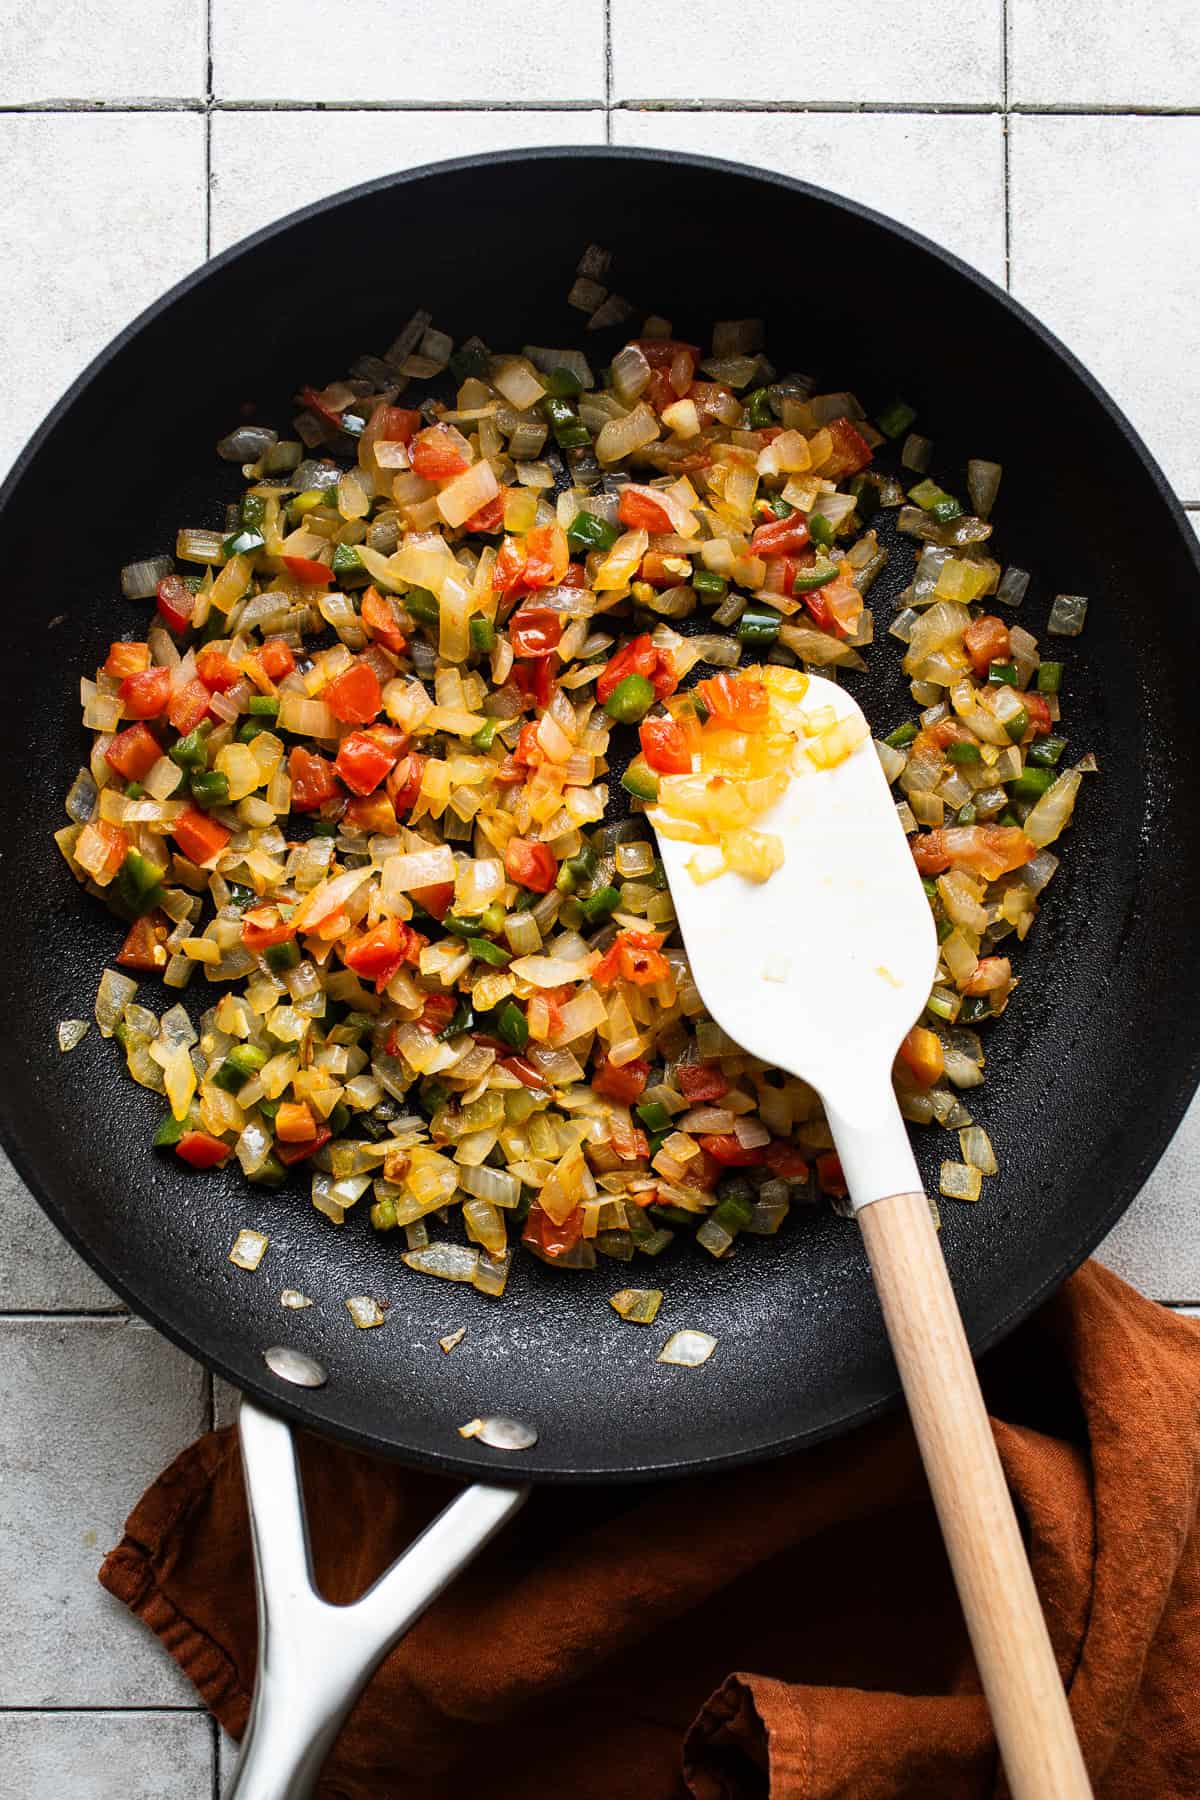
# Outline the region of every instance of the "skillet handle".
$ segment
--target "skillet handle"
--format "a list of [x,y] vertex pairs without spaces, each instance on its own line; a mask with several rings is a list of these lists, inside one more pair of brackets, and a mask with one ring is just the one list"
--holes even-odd
[[989,1706],[1013,1800],[1091,1800],[1091,1789],[949,1277],[924,1193],[899,1192],[863,1205],[858,1217]]
[[529,1488],[478,1484],[461,1492],[362,1598],[350,1606],[331,1606],[313,1590],[305,1513],[292,1434],[288,1424],[242,1400],[239,1429],[254,1547],[258,1617],[258,1673],[250,1718],[227,1800],[304,1800],[313,1792],[327,1754],[352,1706],[376,1666],[451,1581],[525,1501]]

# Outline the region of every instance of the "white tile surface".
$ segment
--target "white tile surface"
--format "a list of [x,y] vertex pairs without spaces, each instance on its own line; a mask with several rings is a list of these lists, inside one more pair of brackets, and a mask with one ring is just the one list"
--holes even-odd
[[1184,500],[1200,501],[1200,438],[1193,425],[1200,407],[1200,223],[1195,202],[1200,165],[1200,117],[1036,117],[1018,116],[1010,121],[1012,291],[1044,319],[1105,383],[1142,433]]
[[0,223],[5,381],[5,403],[0,424],[0,471],[4,471],[37,423],[95,353],[157,295],[204,258],[204,121],[197,114],[118,114],[0,115],[0,164],[10,171]]
[[206,1426],[206,1382],[202,1370],[142,1323],[126,1320],[6,1320],[0,1320],[0,1593],[4,1593],[0,1707],[194,1705],[194,1692],[148,1631],[96,1583],[102,1556],[119,1540],[126,1515],[149,1481]]
[[22,1183],[6,1157],[0,1151],[0,1311],[53,1311],[120,1309],[123,1304],[69,1246],[52,1225]]
[[135,30],[129,30],[129,6],[122,0],[26,0],[18,11],[9,11],[0,63],[0,104],[82,100],[203,97],[206,78],[206,0],[158,0],[144,9]]
[[1200,1209],[1197,1205],[1197,1190],[1200,1185],[1200,1095],[1193,1102],[1179,1130],[1144,1189],[1096,1255],[1140,1291],[1164,1301],[1196,1301],[1200,1294]]
[[823,113],[618,111],[613,116],[613,142],[706,153],[768,168],[826,187],[874,207],[918,229],[1003,283],[1004,277],[1003,132],[1000,116]]
[[325,0],[212,0],[214,89],[218,97],[322,101],[429,101],[453,104],[483,101],[604,101],[604,0],[460,0],[456,6],[427,5],[418,0],[356,0],[333,7]]
[[447,157],[536,145],[604,142],[604,113],[597,111],[426,112],[216,113],[212,121],[212,239],[215,252],[288,212],[357,183]]
[[1154,0],[1148,5],[1095,4],[1093,0],[1008,0],[1010,104],[1195,106],[1200,92],[1200,33],[1194,0]]
[[16,1800],[163,1800],[212,1800],[212,1728],[203,1713],[64,1713],[46,1714],[0,1714],[0,1765],[3,1769],[4,1792]]
[[856,0],[692,0],[686,9],[639,0],[610,0],[614,100],[845,102],[965,103],[1000,102],[1003,87],[1002,0],[885,0],[871,8]]

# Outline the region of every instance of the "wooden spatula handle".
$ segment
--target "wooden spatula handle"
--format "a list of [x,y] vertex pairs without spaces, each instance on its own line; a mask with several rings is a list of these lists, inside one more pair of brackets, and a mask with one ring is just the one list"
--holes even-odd
[[1092,1793],[978,1383],[976,1372],[925,1194],[909,1191],[866,1205],[858,1215],[893,1350],[940,1522],[1014,1800],[1088,1800]]

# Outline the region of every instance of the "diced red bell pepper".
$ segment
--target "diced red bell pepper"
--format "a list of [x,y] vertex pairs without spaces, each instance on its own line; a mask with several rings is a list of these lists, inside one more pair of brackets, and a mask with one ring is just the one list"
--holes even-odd
[[336,429],[342,429],[342,410],[331,407],[322,398],[320,392],[310,385],[304,385],[299,392],[299,400],[307,409]]
[[338,796],[341,792],[333,764],[297,744],[289,755],[288,770],[292,785],[291,798],[291,810],[299,812],[315,811],[326,801]]
[[242,678],[240,670],[225,653],[209,645],[200,651],[196,660],[197,676],[211,692],[224,692],[233,687]]
[[697,1140],[705,1152],[712,1157],[723,1167],[757,1166],[765,1162],[765,1146],[746,1147],[742,1145],[733,1133],[701,1134]]
[[287,941],[295,936],[295,927],[288,921],[282,918],[277,906],[270,905],[255,908],[243,914],[241,934],[244,947],[255,955],[266,949]]
[[1047,736],[1051,734],[1052,722],[1048,700],[1039,692],[1019,692],[1018,696],[1028,715],[1030,726],[1022,741],[1027,742],[1040,736]]
[[358,725],[369,724],[378,716],[382,703],[380,684],[375,672],[369,664],[357,662],[326,685],[322,696],[340,722]]
[[409,443],[421,422],[421,413],[417,410],[397,407],[381,403],[372,414],[369,423],[372,441],[384,441]]
[[198,808],[188,807],[171,825],[171,833],[183,855],[191,861],[202,866],[221,852],[229,840],[231,833],[225,826]]
[[534,892],[546,894],[554,887],[558,872],[558,864],[553,854],[545,844],[520,837],[511,837],[505,849],[505,869],[509,879]]
[[141,782],[162,754],[161,747],[145,723],[139,722],[115,736],[105,752],[105,759],[113,770],[125,781]]
[[804,606],[819,629],[837,633],[837,623],[832,613],[823,589],[820,588],[806,592],[801,596]]
[[729,1092],[730,1084],[722,1071],[707,1063],[685,1063],[677,1069],[675,1078],[681,1094],[693,1104],[713,1101],[721,1098]]
[[386,790],[398,818],[411,812],[420,794],[425,758],[418,752],[410,752],[395,764],[387,778]]
[[591,1085],[594,1091],[630,1105],[638,1100],[645,1088],[650,1070],[650,1064],[639,1057],[619,1066],[611,1063],[606,1056],[600,1055],[596,1061],[591,1079]]
[[434,919],[441,922],[450,908],[454,897],[454,882],[445,882],[410,891],[412,900]]
[[274,1153],[281,1162],[289,1166],[301,1161],[306,1160],[332,1138],[332,1131],[328,1126],[322,1125],[317,1128],[315,1136],[304,1142],[286,1143],[276,1140]]
[[343,820],[346,825],[371,834],[394,836],[398,829],[395,811],[391,801],[384,795],[374,793],[369,796],[353,798],[347,805]]
[[622,488],[618,508],[618,517],[627,528],[633,530],[641,529],[658,534],[673,532],[674,522],[667,508],[644,492],[627,485]]
[[182,577],[173,574],[164,577],[156,587],[156,610],[170,631],[177,633],[184,632],[190,625],[196,603],[196,596]]
[[613,656],[599,676],[596,685],[596,698],[602,705],[619,683],[630,675],[637,674],[650,681],[660,701],[674,692],[679,682],[669,655],[653,644],[649,634],[641,634]]
[[495,591],[502,594],[519,592],[525,567],[525,551],[520,540],[511,536],[506,536],[499,550],[492,574],[492,586]]
[[820,477],[836,481],[858,472],[870,464],[873,459],[871,447],[848,418],[843,416],[828,421],[826,427],[833,441],[831,455],[820,467]]
[[285,554],[281,558],[289,574],[303,585],[328,585],[332,580],[332,570],[330,565],[317,559]]
[[810,1165],[799,1148],[784,1140],[776,1139],[765,1147],[764,1162],[775,1176],[797,1179],[807,1179]]
[[160,716],[167,704],[170,692],[170,673],[164,666],[128,675],[122,682],[118,695],[124,716],[131,719],[148,719]]
[[631,341],[634,348],[639,349],[652,369],[664,369],[669,370],[677,355],[687,353],[697,365],[703,356],[699,346],[670,338],[643,338]]
[[[524,1056],[511,1053],[500,1058],[499,1065],[513,1075],[527,1087],[545,1089],[548,1085],[546,1077]],[[481,1034],[476,1034],[476,1041],[482,1043],[489,1041]],[[493,1042],[492,1047],[503,1048]]]
[[411,465],[414,472],[422,478],[431,481],[444,481],[464,472],[470,465],[448,428],[442,425],[435,425],[417,433],[411,442]]
[[419,1023],[435,1035],[447,1028],[457,1009],[457,1001],[455,995],[448,993],[434,993],[426,996]]
[[391,602],[372,585],[364,591],[361,602],[361,619],[364,627],[373,639],[395,654],[402,654],[407,646],[407,638],[398,625]]
[[364,796],[373,793],[394,766],[396,759],[371,736],[361,731],[354,731],[341,741],[334,767],[337,774],[354,795]]
[[816,1170],[818,1186],[821,1192],[832,1197],[843,1198],[848,1197],[848,1190],[839,1157],[835,1152],[829,1151],[816,1156]]
[[638,986],[652,985],[669,976],[670,966],[659,951],[664,939],[661,933],[624,930],[619,932],[612,946],[593,971],[593,980],[597,986],[606,987],[618,976]]
[[513,755],[513,761],[522,768],[532,768],[540,765],[546,760],[545,754],[537,740],[537,722],[529,721],[522,726]]
[[659,773],[690,773],[692,765],[692,752],[685,729],[678,721],[667,718],[649,718],[642,721],[638,730],[642,749],[647,765]]
[[565,1254],[577,1244],[582,1234],[583,1222],[582,1208],[577,1206],[562,1223],[555,1223],[536,1202],[530,1209],[522,1231],[522,1243],[546,1257],[551,1259]]
[[783,555],[794,555],[805,548],[811,540],[805,515],[797,510],[782,518],[772,518],[757,527],[749,542],[750,553],[764,558]]
[[223,1165],[232,1153],[231,1147],[206,1132],[193,1130],[184,1133],[175,1146],[176,1154],[186,1163],[193,1168],[205,1170]]
[[992,661],[1007,661],[1010,648],[1009,629],[1002,619],[994,615],[984,614],[968,625],[963,634],[963,642],[976,677],[986,677]]
[[502,491],[474,513],[464,522],[463,529],[467,534],[493,534],[503,530],[505,495]]
[[150,666],[150,651],[148,643],[130,642],[113,642],[110,646],[109,654],[103,666],[105,673],[122,681],[132,675],[148,670]]
[[153,911],[137,918],[133,923],[116,958],[117,965],[149,973],[161,971],[165,967],[169,953],[164,946],[172,928],[161,912]]
[[365,980],[374,981],[378,992],[382,990],[406,961],[415,962],[425,939],[397,918],[388,918],[371,929],[360,934],[343,945],[341,952],[344,964]]
[[696,690],[710,714],[719,724],[743,731],[761,730],[765,727],[769,714],[769,699],[765,685],[756,678],[724,672],[699,683]]
[[187,683],[171,696],[167,710],[167,717],[171,725],[182,735],[188,735],[209,715],[212,695],[208,687],[197,677]]
[[275,681],[294,671],[296,666],[294,653],[283,638],[273,637],[265,641],[259,653],[259,661],[264,671],[269,678]]
[[508,625],[509,639],[515,656],[524,659],[546,657],[554,652],[563,635],[563,616],[549,607],[535,606],[524,606],[514,614]]
[[512,678],[527,702],[532,701],[538,709],[543,711],[548,707],[553,696],[556,675],[559,665],[556,652],[551,652],[536,658],[518,660],[513,664]]

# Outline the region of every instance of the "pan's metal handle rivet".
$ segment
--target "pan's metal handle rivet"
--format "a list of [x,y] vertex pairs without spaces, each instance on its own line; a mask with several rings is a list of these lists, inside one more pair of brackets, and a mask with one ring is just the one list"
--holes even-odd
[[511,1452],[530,1449],[537,1443],[539,1434],[535,1428],[527,1423],[510,1417],[493,1415],[483,1418],[481,1429],[475,1434],[481,1442],[499,1450]]
[[298,1386],[315,1389],[325,1385],[328,1378],[325,1368],[313,1358],[288,1346],[272,1346],[263,1352],[264,1360],[271,1371],[281,1379]]

